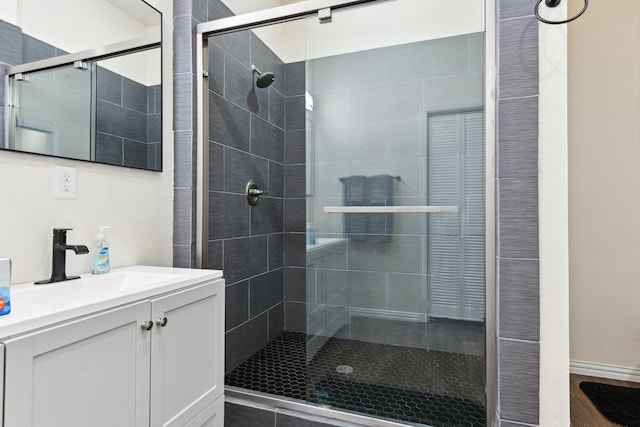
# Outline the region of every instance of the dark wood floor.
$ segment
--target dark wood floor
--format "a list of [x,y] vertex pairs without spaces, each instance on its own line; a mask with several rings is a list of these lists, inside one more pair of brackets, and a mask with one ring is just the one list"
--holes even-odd
[[597,409],[579,387],[580,381],[589,381],[616,385],[640,388],[640,383],[626,381],[622,381],[572,374],[570,375],[571,427],[618,427],[618,424],[608,421]]

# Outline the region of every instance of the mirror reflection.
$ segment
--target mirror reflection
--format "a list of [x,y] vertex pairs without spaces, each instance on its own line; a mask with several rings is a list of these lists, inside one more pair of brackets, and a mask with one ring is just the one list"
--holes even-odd
[[161,148],[161,14],[143,1],[119,0],[75,0],[71,1],[11,0],[8,7],[0,9],[0,33],[4,42],[0,45],[0,72],[6,76],[0,94],[4,100],[0,116],[4,122],[0,130],[0,148],[158,171],[162,169]]

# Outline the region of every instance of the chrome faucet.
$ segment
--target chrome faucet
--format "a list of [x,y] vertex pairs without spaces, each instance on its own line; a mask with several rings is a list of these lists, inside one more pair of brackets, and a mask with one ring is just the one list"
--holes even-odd
[[69,280],[78,279],[80,276],[66,276],[66,250],[72,250],[76,254],[86,254],[90,252],[86,245],[68,245],[66,242],[66,232],[71,228],[53,228],[52,271],[51,278],[35,282],[35,284],[46,284]]

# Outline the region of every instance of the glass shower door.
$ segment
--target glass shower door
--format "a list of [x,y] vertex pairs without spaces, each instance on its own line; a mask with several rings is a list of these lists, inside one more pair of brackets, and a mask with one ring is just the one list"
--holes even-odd
[[397,0],[332,13],[330,23],[311,18],[306,21],[306,95],[298,103],[305,108],[307,230],[307,398],[309,402],[415,424],[444,426],[485,425],[484,346],[485,233],[484,206],[483,26],[481,13],[466,22],[447,26],[429,25],[423,21],[452,23],[460,14],[437,8],[437,1]]
[[86,160],[91,160],[91,89],[91,72],[68,64],[57,68],[34,71],[24,75],[19,79],[11,78],[13,102],[10,111],[9,128],[9,148],[20,151]]

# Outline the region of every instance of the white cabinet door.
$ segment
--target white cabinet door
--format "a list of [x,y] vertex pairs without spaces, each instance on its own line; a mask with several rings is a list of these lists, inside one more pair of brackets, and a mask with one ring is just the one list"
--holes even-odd
[[149,319],[150,303],[145,301],[62,324],[5,342],[5,412],[4,427],[102,427],[145,427],[149,426],[150,333],[141,329],[141,323]]
[[220,396],[216,401],[199,414],[187,424],[186,423],[185,427],[224,427],[224,396]]
[[0,343],[0,426],[4,425],[3,422],[3,415],[4,395],[4,386],[3,388],[4,382],[4,345]]
[[224,283],[219,281],[217,285],[203,285],[152,300],[152,318],[156,323],[152,331],[151,378],[151,426],[183,426],[212,404],[223,393],[224,385]]

